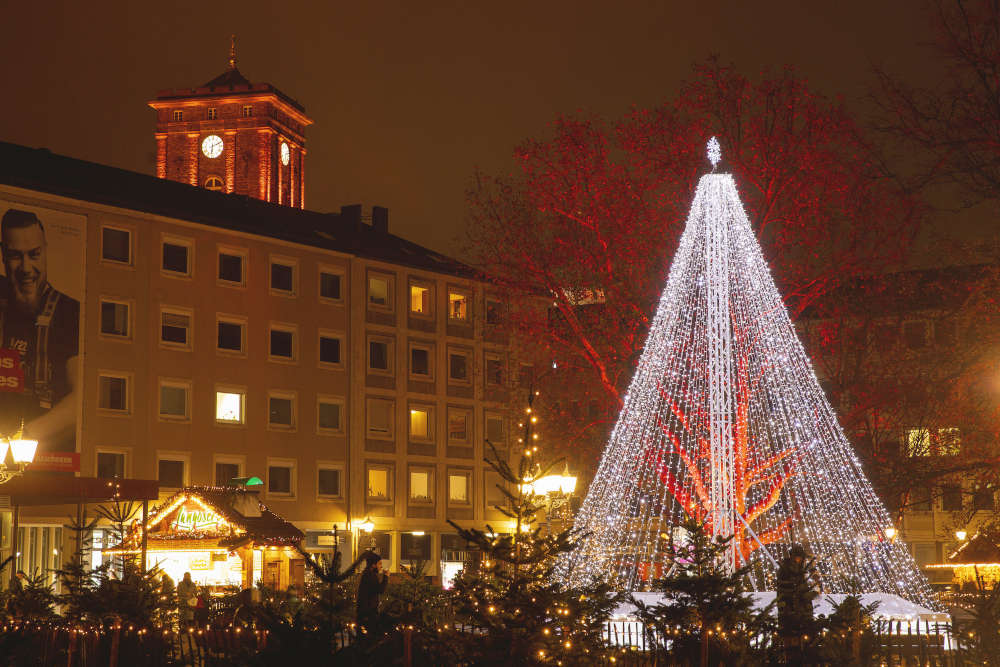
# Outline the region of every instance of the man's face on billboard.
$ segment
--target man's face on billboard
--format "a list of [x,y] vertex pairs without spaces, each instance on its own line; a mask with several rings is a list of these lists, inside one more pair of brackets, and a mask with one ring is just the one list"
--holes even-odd
[[36,224],[25,227],[5,229],[3,234],[2,241],[3,260],[7,276],[11,284],[14,296],[19,305],[26,308],[38,309],[40,297],[47,281],[46,260],[46,245],[44,233],[41,227]]

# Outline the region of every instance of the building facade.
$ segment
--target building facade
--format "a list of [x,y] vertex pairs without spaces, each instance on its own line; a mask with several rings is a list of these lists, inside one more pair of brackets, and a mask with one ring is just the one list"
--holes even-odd
[[[262,501],[305,532],[307,548],[364,548],[372,539],[395,570],[401,560],[427,560],[439,575],[461,558],[462,545],[447,520],[481,528],[502,518],[491,506],[501,500],[497,477],[483,463],[485,439],[508,451],[508,405],[514,393],[508,378],[509,348],[499,328],[502,305],[466,266],[388,233],[388,211],[375,207],[371,224],[362,221],[360,206],[346,207],[338,214],[323,214],[246,199],[7,144],[0,144],[0,211],[28,211],[46,225],[50,284],[74,293],[79,304],[78,372],[67,400],[73,402],[75,436],[64,450],[78,455],[78,475],[159,479],[162,498],[187,485],[223,485],[238,477],[257,476],[263,480]],[[56,566],[65,536],[63,508],[20,517],[19,567],[29,570]],[[55,252],[54,234],[70,222],[79,221],[72,240]],[[39,430],[38,421],[25,425],[44,453],[57,449]],[[79,270],[57,277],[53,269],[78,262]],[[12,548],[7,518],[4,548]]]

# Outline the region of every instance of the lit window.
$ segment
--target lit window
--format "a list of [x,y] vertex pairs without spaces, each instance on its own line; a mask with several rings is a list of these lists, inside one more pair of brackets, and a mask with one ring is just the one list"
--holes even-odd
[[468,306],[469,296],[463,293],[449,292],[449,319],[464,321],[468,319]]
[[109,227],[102,227],[102,259],[127,264],[131,262],[131,232],[128,230]]
[[961,442],[960,429],[953,427],[951,428],[942,428],[937,430],[936,454],[943,456],[958,456],[961,452]]
[[161,310],[161,324],[160,338],[161,342],[169,346],[190,347],[190,341],[191,317],[190,313],[185,313],[173,311]]
[[390,307],[390,283],[388,279],[382,277],[370,276],[368,288],[368,304],[384,307]]
[[129,304],[122,302],[102,300],[100,304],[101,311],[100,316],[100,329],[101,333],[106,335],[124,338],[129,337]]
[[241,111],[241,117],[253,117],[253,105],[243,105]]
[[410,408],[409,428],[410,436],[416,439],[426,439],[430,436],[429,425],[429,410],[426,408]]
[[411,501],[422,502],[431,502],[431,497],[430,489],[431,483],[431,475],[429,471],[423,470],[411,470],[409,477],[409,497]]
[[216,391],[216,421],[223,423],[243,424],[245,417],[245,392],[223,391]]
[[209,176],[206,180],[204,185],[205,189],[213,191],[222,191],[224,188],[224,181],[220,177],[216,176]]
[[912,428],[905,431],[905,452],[908,457],[920,457],[931,455],[930,438],[930,433],[928,429],[924,428]]
[[178,122],[183,121],[184,115],[182,110],[174,110],[172,113],[172,117],[173,121]]
[[464,504],[469,502],[469,478],[467,474],[463,473],[450,473],[448,479],[448,484],[449,502],[454,503]]
[[366,495],[371,500],[387,500],[391,499],[389,487],[389,470],[386,468],[373,468],[368,468]]
[[337,273],[321,271],[319,275],[320,287],[320,297],[332,300],[341,300],[341,275]]
[[421,314],[425,315],[430,313],[430,298],[431,293],[430,288],[417,285],[410,285],[410,312],[416,314]]
[[173,382],[163,382],[160,386],[160,402],[159,413],[161,417],[169,419],[187,419],[189,415],[188,410],[190,386]]
[[127,377],[121,376],[100,375],[99,378],[99,406],[101,409],[122,412],[127,412],[129,408],[128,401],[128,381]]

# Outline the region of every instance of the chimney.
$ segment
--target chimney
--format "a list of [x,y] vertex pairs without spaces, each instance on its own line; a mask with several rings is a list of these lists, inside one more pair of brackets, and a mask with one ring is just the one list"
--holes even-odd
[[373,206],[372,211],[372,226],[374,230],[383,233],[388,233],[388,208],[380,206]]
[[341,206],[340,216],[343,223],[354,230],[356,232],[360,232],[362,221],[362,206],[358,204]]

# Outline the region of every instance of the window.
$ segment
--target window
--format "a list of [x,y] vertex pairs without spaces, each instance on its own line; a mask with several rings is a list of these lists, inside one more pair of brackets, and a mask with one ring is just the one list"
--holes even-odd
[[218,456],[215,461],[214,470],[214,481],[217,486],[226,486],[231,484],[232,480],[243,477],[243,466],[241,461],[234,459],[224,459]]
[[273,292],[277,292],[286,295],[294,295],[295,291],[295,265],[294,261],[286,260],[280,260],[272,258],[270,265],[270,287]]
[[429,316],[431,313],[431,290],[429,286],[417,284],[410,284],[410,313],[413,314]]
[[496,386],[502,386],[503,382],[503,358],[497,355],[487,354],[485,360],[485,372],[487,385]]
[[172,488],[180,488],[186,486],[186,460],[177,458],[160,457],[157,464],[158,474],[157,478],[161,487]]
[[431,469],[411,469],[409,473],[409,498],[410,502],[419,503],[428,503],[432,502],[433,475]]
[[489,298],[486,298],[485,303],[485,313],[486,323],[489,325],[498,325],[502,323],[503,315],[502,304],[497,300]]
[[190,266],[190,246],[188,243],[176,241],[163,241],[161,251],[161,265],[162,271],[166,273],[187,276],[191,275]]
[[108,452],[98,451],[96,457],[96,476],[100,478],[125,478],[125,472],[126,454],[121,452]]
[[291,497],[295,495],[295,462],[287,459],[273,459],[269,458],[267,472],[267,489],[268,495]]
[[917,511],[930,511],[932,508],[932,492],[930,487],[926,486],[920,486],[911,490],[910,495],[910,509]]
[[485,413],[485,419],[486,439],[492,444],[497,447],[501,447],[505,445],[506,439],[503,416],[491,413]]
[[342,298],[342,274],[331,271],[321,269],[319,273],[319,294],[321,298],[339,302]]
[[381,502],[391,501],[392,497],[391,492],[391,467],[384,465],[369,465],[367,472],[366,496],[369,501]]
[[190,384],[176,381],[161,380],[160,385],[159,408],[159,414],[161,418],[173,420],[184,420],[189,419],[189,406]]
[[130,334],[129,318],[129,304],[125,302],[114,301],[102,298],[100,304],[100,330],[102,334],[122,338],[128,338]]
[[369,337],[368,370],[372,372],[387,374],[392,372],[392,345],[390,339],[379,337]]
[[450,350],[448,354],[449,381],[461,383],[468,383],[470,378],[469,373],[469,369],[471,365],[471,353],[462,351],[452,351]]
[[388,276],[376,275],[369,275],[368,282],[368,302],[370,306],[374,306],[386,309],[391,309],[392,305],[391,300],[391,280]]
[[110,227],[102,227],[102,258],[105,260],[127,264],[131,264],[131,232],[125,229]]
[[295,399],[293,395],[285,393],[271,393],[268,397],[268,426],[286,429],[295,427]]
[[464,409],[448,408],[448,442],[455,444],[469,444],[471,441],[471,412]]
[[924,428],[911,428],[906,431],[904,440],[905,454],[910,457],[915,457],[930,456],[931,452],[930,441],[930,433],[928,429]]
[[253,116],[253,105],[243,105],[241,109],[241,116],[245,118]]
[[128,391],[128,378],[124,376],[101,374],[99,377],[99,409],[121,412],[128,412],[129,408]]
[[986,485],[978,485],[973,492],[973,510],[994,510],[994,492],[992,488]]
[[940,456],[958,456],[961,452],[961,437],[959,428],[952,427],[950,428],[941,428],[937,430],[936,445],[936,454]]
[[450,471],[448,475],[448,499],[450,504],[469,504],[469,474],[465,472]]
[[216,393],[216,423],[241,424],[245,423],[245,409],[246,395],[245,390],[237,389],[225,389],[217,388]]
[[271,324],[269,330],[269,355],[272,360],[287,361],[291,361],[296,359],[296,330],[294,326],[290,325],[283,325]]
[[191,348],[191,325],[192,317],[191,313],[170,309],[161,309],[160,340],[165,346]]
[[325,397],[319,397],[317,400],[317,428],[320,433],[343,433],[342,417],[343,413],[343,401],[339,399],[333,399]]
[[959,511],[963,510],[963,494],[961,485],[957,484],[950,484],[941,486],[942,509],[945,511]]
[[174,122],[179,122],[183,121],[184,113],[182,110],[173,110],[172,114],[172,118]]
[[432,424],[433,408],[426,406],[411,406],[409,413],[409,434],[411,439],[416,440],[429,440],[433,439],[433,428]]
[[420,379],[432,379],[431,350],[429,347],[417,345],[411,343],[410,350],[410,360],[409,369],[410,375],[414,376]]
[[218,257],[218,280],[224,284],[245,286],[245,267],[246,255],[244,252],[229,250],[220,250]]
[[487,509],[503,508],[509,502],[501,489],[506,488],[503,478],[494,471],[485,471],[484,480],[484,492]]
[[341,336],[336,334],[320,332],[319,339],[319,360],[320,364],[341,365]]
[[217,349],[223,351],[241,353],[245,351],[245,330],[246,322],[235,319],[224,319],[220,317],[217,323]]
[[912,350],[917,350],[926,347],[928,340],[928,331],[927,323],[923,321],[910,321],[903,324],[903,337],[908,348]]
[[449,306],[448,315],[449,319],[463,322],[468,320],[469,314],[469,296],[463,292],[450,291],[448,296]]
[[335,467],[319,464],[317,468],[317,495],[321,498],[333,499],[342,497],[341,484],[341,479],[342,471],[339,467]]
[[394,405],[393,401],[386,399],[369,398],[367,402],[367,433],[369,437],[382,438],[386,438],[391,439],[393,432],[393,419]]
[[218,192],[224,190],[224,183],[223,179],[217,176],[209,176],[206,180],[204,184],[205,189]]
[[216,120],[218,117],[217,108],[213,107],[207,108],[207,120]]

